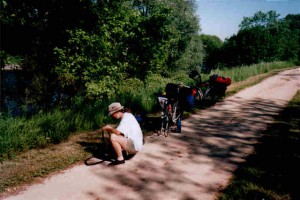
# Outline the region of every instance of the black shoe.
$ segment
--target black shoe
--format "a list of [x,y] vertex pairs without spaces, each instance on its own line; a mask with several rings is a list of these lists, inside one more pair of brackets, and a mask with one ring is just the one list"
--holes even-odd
[[127,152],[123,150],[122,153],[124,159],[127,160],[128,154]]
[[115,160],[110,163],[109,166],[114,165],[124,164],[125,162],[124,158],[123,160]]
[[127,154],[126,158],[125,159],[125,160],[129,160],[133,158],[136,154]]

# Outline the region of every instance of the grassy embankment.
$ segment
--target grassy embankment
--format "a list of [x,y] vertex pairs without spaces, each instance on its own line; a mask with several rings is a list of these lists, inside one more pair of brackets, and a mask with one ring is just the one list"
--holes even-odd
[[[31,183],[39,177],[44,177],[51,173],[64,169],[69,166],[84,161],[91,153],[88,149],[100,141],[100,135],[92,131],[84,132],[78,130],[93,130],[94,124],[84,124],[94,120],[103,118],[105,111],[90,116],[90,120],[86,120],[86,118],[79,115],[69,115],[58,111],[42,115],[39,117],[28,120],[24,119],[1,119],[0,127],[1,133],[1,155],[4,151],[11,151],[8,158],[0,165],[1,178],[0,181],[0,192],[6,191],[5,189],[20,185],[24,183]],[[233,83],[228,90],[228,95],[232,94],[246,87],[254,84],[269,76],[273,75],[283,69],[291,67],[289,63],[267,63],[263,64],[224,70],[217,70],[212,72],[228,77],[232,77]],[[48,140],[55,141],[56,136],[59,143],[60,138],[69,138],[68,141],[57,144],[49,144]],[[68,135],[72,130],[76,130],[77,134]],[[94,113],[93,108],[91,108],[87,113]],[[19,148],[23,153],[17,151]],[[3,145],[4,140],[7,146]],[[34,148],[36,147],[45,147],[43,148]],[[208,76],[203,78],[204,81]],[[145,92],[143,95],[147,95]]]

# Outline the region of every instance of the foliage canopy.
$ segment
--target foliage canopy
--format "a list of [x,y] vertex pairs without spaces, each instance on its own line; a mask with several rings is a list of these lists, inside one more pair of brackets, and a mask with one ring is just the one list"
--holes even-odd
[[274,11],[270,11],[266,13],[260,12],[255,13],[253,17],[244,17],[244,18],[240,25],[240,29],[236,35],[234,35],[225,41],[223,46],[217,53],[209,55],[209,60],[213,60],[213,67],[220,67],[224,66],[231,67],[242,65],[248,65],[261,62],[284,61],[291,61],[299,63],[300,57],[300,14],[292,15],[288,15],[284,18],[280,19],[278,14]]
[[[154,0],[150,1],[126,0],[111,1],[103,0],[85,0],[63,1],[58,0],[32,1],[26,0],[21,2],[15,0],[9,1],[1,0],[1,22],[4,41],[2,47],[6,53],[14,55],[22,54],[25,58],[22,64],[23,69],[31,71],[35,80],[27,90],[27,96],[32,102],[49,104],[54,93],[62,94],[72,97],[79,95],[88,99],[99,98],[105,98],[112,99],[118,87],[126,79],[137,78],[143,81],[150,74],[159,74],[164,75],[184,69],[199,67],[202,63],[203,51],[201,40],[196,39],[200,29],[197,16],[194,11],[194,1],[172,0]],[[198,59],[191,61],[190,53]]]

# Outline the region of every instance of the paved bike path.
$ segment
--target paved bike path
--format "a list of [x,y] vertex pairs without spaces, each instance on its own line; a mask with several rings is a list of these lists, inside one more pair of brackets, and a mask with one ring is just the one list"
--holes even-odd
[[182,122],[182,134],[172,133],[167,138],[158,136],[152,138],[148,137],[142,151],[123,165],[109,167],[107,162],[92,166],[80,165],[48,178],[42,183],[29,186],[26,190],[15,196],[7,197],[7,200],[115,200],[152,200],[156,199],[171,200],[197,199],[202,200],[213,200],[219,189],[227,184],[234,171],[238,166],[253,149],[253,146],[261,136],[261,132],[266,129],[267,123],[272,122],[273,118],[288,102],[296,93],[299,88],[299,80],[300,76],[299,69],[288,70],[265,80],[257,85],[246,89],[208,109],[202,110]]

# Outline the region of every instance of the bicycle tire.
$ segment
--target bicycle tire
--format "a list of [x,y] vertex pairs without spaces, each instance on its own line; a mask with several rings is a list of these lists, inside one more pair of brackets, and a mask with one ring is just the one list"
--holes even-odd
[[[176,126],[176,132],[181,132],[181,122],[182,112],[180,107],[178,101],[176,101],[173,106],[174,106],[173,112],[172,115],[172,124]],[[180,125],[179,123],[180,121]]]
[[172,106],[172,110],[171,117],[170,117],[172,121],[172,123],[175,123],[176,122],[176,118],[177,106],[178,102],[176,102],[178,101],[174,102]]
[[160,135],[162,135],[166,137],[168,136],[169,128],[169,123],[168,108],[169,102],[167,101],[164,102],[163,110],[161,118],[161,122]]
[[163,118],[162,116],[161,129],[160,131],[161,135],[162,135],[166,137],[168,136],[169,128],[169,123],[168,116],[167,116],[164,114]]
[[183,114],[181,109],[178,105],[178,108],[176,112],[177,112],[176,115],[176,119],[175,123],[176,127],[176,131],[177,133],[181,133],[181,122],[182,114]]
[[201,105],[204,98],[204,95],[201,89],[199,88],[198,88],[196,93],[194,97],[194,105],[196,106],[200,106]]
[[175,117],[173,118],[173,122],[176,123],[179,117],[180,119],[181,116],[181,109],[179,105],[178,106],[178,102],[176,102],[174,111]]
[[[181,121],[182,113],[179,104],[178,100],[174,101],[175,100],[171,100],[173,101],[165,102],[163,110],[161,117],[161,124],[160,131],[160,135],[167,137],[169,136],[171,126],[176,125],[176,130],[178,130],[178,127],[177,127],[179,120]],[[181,133],[181,123],[179,128],[180,130]],[[170,107],[171,105],[171,109]]]
[[201,88],[197,89],[197,91],[195,95],[195,100],[199,101],[203,99],[204,97],[204,95],[201,89],[199,89]]
[[206,91],[205,92],[205,99],[213,102],[214,100],[215,102],[215,95],[214,88],[212,87],[208,87]]

